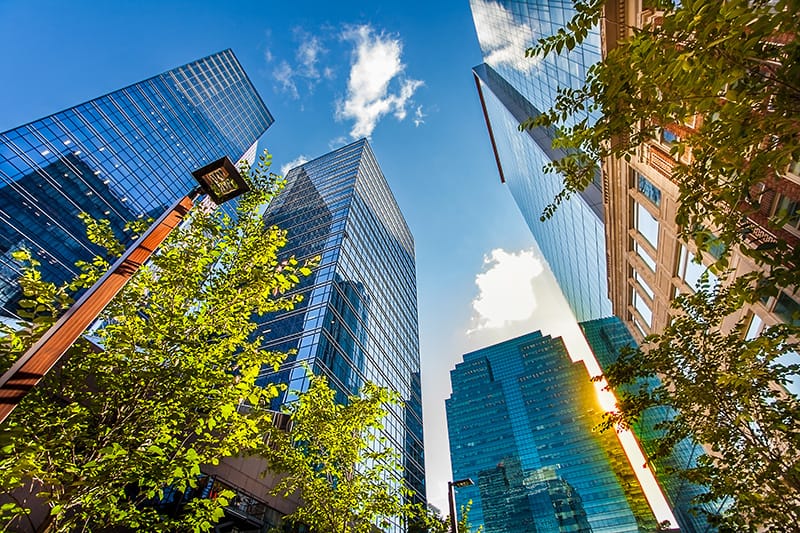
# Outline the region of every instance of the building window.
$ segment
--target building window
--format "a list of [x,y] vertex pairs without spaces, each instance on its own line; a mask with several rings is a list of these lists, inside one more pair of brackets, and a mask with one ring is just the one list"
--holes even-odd
[[652,311],[641,295],[634,289],[632,289],[633,295],[632,299],[633,301],[633,306],[642,318],[649,329],[652,327]]
[[631,320],[634,325],[642,336],[644,337],[648,334],[645,330],[643,326],[640,322],[638,317],[636,315],[632,315]]
[[658,221],[642,204],[636,203],[636,229],[656,250],[658,246],[658,240],[659,226]]
[[[788,382],[784,385],[787,391],[794,395],[796,397],[800,398],[800,374],[795,373],[788,376]],[[800,354],[795,351],[785,353],[775,360],[775,364],[790,365],[800,363]]]
[[660,206],[661,192],[655,185],[642,175],[637,173],[637,189],[656,206]]
[[654,299],[654,292],[650,286],[646,282],[643,278],[640,277],[638,272],[634,270],[634,279],[638,285],[642,288],[643,292],[652,300]]
[[679,260],[677,270],[677,276],[687,284],[693,291],[697,290],[702,276],[706,274],[711,285],[717,285],[718,277],[705,266],[701,263],[696,262],[696,256],[687,249],[685,245],[681,245]]
[[679,141],[680,139],[678,136],[667,129],[661,128],[660,130],[659,139],[662,144],[667,145],[671,145],[674,143]]
[[783,223],[783,227],[795,231],[800,231],[800,201],[794,200],[782,194],[777,194],[775,200],[773,207],[773,216]]
[[720,259],[727,251],[727,246],[720,238],[715,235],[712,235],[708,242],[708,246],[707,251],[711,255],[716,259]]
[[790,296],[783,291],[777,297],[773,311],[780,319],[786,323],[794,325],[800,325],[800,304]]
[[656,261],[637,241],[634,245],[634,249],[636,253],[642,260],[651,270],[651,271],[655,272],[656,268]]
[[[749,317],[750,322],[745,335],[745,340],[752,340],[758,336],[762,328],[763,321],[758,315],[751,313]],[[772,362],[773,365],[778,364],[784,365],[797,364],[800,360],[800,356],[797,352],[791,351],[783,354]],[[794,395],[800,397],[800,375],[794,374],[789,376],[788,383],[785,384],[785,388]],[[789,298],[783,293],[777,298],[780,302],[782,297]],[[776,314],[778,311],[778,305],[776,302]],[[797,302],[794,302],[795,309],[798,305]]]
[[800,159],[793,159],[789,166],[788,171],[793,174],[797,176],[800,176]]
[[751,313],[750,318],[749,316],[750,322],[747,329],[745,336],[745,340],[751,340],[758,336],[760,332],[761,326],[763,322],[761,318],[757,314]]

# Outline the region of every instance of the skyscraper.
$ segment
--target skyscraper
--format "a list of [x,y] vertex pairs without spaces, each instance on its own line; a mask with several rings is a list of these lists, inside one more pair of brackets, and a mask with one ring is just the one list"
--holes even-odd
[[[681,470],[694,467],[697,459],[704,451],[702,447],[687,438],[675,445],[670,456],[660,459],[650,465],[657,477],[660,485],[670,504],[681,531],[687,533],[695,533],[713,531],[702,513],[690,511],[695,507],[699,510],[704,509],[711,513],[717,512],[719,506],[712,503],[700,505],[690,503],[692,499],[706,492],[703,487],[689,482],[672,473],[672,469]],[[604,370],[617,359],[621,349],[627,346],[635,347],[636,343],[625,325],[616,317],[608,317],[579,324],[588,342],[600,365]],[[657,423],[670,419],[673,415],[672,411],[664,405],[648,409],[632,428],[646,454],[652,456],[656,448],[656,439],[663,435],[663,431],[656,428]]]
[[288,171],[286,188],[275,198],[265,213],[265,221],[287,230],[289,242],[282,253],[299,259],[320,256],[321,262],[312,275],[295,288],[305,297],[293,310],[272,315],[261,326],[269,350],[296,351],[276,373],[267,368],[261,381],[286,383],[290,386],[276,402],[275,407],[293,398],[293,391],[304,391],[309,383],[304,365],[325,376],[341,396],[354,393],[367,381],[395,390],[401,395],[404,405],[392,407],[382,436],[402,455],[406,483],[420,501],[425,502],[423,443],[414,242],[408,227],[367,141],[362,139]]
[[453,479],[471,478],[476,485],[458,489],[457,501],[460,506],[472,500],[470,520],[474,527],[483,524],[486,533],[565,531],[624,532],[652,531],[657,523],[614,432],[599,433],[592,429],[603,419],[595,390],[582,363],[572,363],[562,341],[535,332],[466,354],[451,373],[452,395],[446,402]]
[[22,246],[29,248],[41,261],[44,278],[58,283],[76,274],[75,260],[88,259],[100,251],[86,239],[85,228],[76,216],[82,212],[109,220],[120,238],[125,221],[158,214],[196,185],[190,172],[225,155],[235,161],[246,154],[253,158],[257,141],[274,120],[231,50],[225,50],[98,98],[0,134],[0,305],[12,314],[15,310],[17,269],[9,253]]
[[562,189],[561,176],[541,170],[546,164],[561,157],[564,153],[551,147],[553,132],[541,128],[521,133],[518,129],[519,123],[549,109],[554,103],[558,88],[577,88],[582,85],[587,69],[600,59],[600,37],[597,28],[590,32],[585,41],[567,54],[552,54],[543,59],[525,57],[525,49],[535,44],[538,39],[555,33],[575,14],[572,3],[559,0],[524,1],[498,0],[470,0],[472,12],[484,60],[473,71],[501,181],[507,184],[577,319],[581,321],[611,315],[611,305],[608,299],[603,201],[600,176],[583,192],[564,202],[549,220],[541,221],[540,215]]

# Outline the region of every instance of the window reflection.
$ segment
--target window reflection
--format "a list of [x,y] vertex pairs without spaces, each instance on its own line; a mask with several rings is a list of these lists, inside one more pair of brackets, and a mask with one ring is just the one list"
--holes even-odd
[[636,202],[635,222],[635,226],[637,230],[654,248],[658,249],[658,243],[659,225],[658,221],[643,205]]
[[702,280],[704,275],[706,276],[710,285],[715,286],[718,282],[718,277],[703,264],[697,262],[697,256],[688,250],[687,246],[681,245],[677,272],[677,276],[686,283],[693,292],[698,289]]
[[661,191],[645,177],[637,172],[637,190],[646,197],[656,206],[660,206],[661,198]]

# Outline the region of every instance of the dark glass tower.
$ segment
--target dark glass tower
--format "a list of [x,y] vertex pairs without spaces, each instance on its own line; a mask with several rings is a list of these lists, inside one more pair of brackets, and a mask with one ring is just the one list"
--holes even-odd
[[40,258],[45,278],[58,283],[75,275],[75,260],[90,258],[100,251],[87,241],[84,226],[76,216],[82,212],[109,220],[120,237],[125,221],[158,214],[196,185],[189,172],[226,155],[235,161],[244,155],[254,157],[257,140],[274,120],[231,50],[226,50],[4,133],[0,133],[0,306],[14,312],[17,271],[9,253],[24,245]]
[[453,479],[471,478],[476,485],[457,489],[458,506],[473,500],[470,521],[475,527],[483,524],[485,533],[556,532],[606,532],[611,533],[653,531],[657,525],[639,484],[614,432],[602,433],[592,430],[603,418],[594,387],[583,364],[571,362],[562,340],[535,332],[467,354],[451,373],[452,395],[446,402]]
[[563,187],[560,175],[543,172],[542,167],[563,155],[551,147],[553,132],[541,128],[522,133],[517,129],[521,122],[551,108],[559,87],[580,88],[589,67],[600,60],[600,37],[597,28],[591,31],[584,42],[568,53],[549,55],[545,58],[525,58],[525,49],[535,44],[538,39],[555,33],[575,14],[572,1],[554,0],[469,0],[485,64],[474,67],[473,72],[500,176],[511,192],[577,319],[581,321],[611,315],[611,304],[608,298],[603,198],[599,171],[595,183],[559,206],[552,218],[543,222],[539,218]]
[[384,431],[388,443],[402,454],[406,481],[420,501],[425,501],[423,443],[414,245],[413,238],[367,141],[362,139],[288,171],[286,188],[275,198],[265,213],[266,221],[288,231],[289,242],[282,254],[304,258],[321,256],[320,266],[295,289],[304,295],[303,301],[290,311],[272,315],[261,327],[267,341],[266,349],[296,352],[277,372],[267,368],[261,382],[288,383],[289,388],[276,402],[275,407],[293,398],[293,392],[307,389],[308,379],[303,363],[319,374],[324,374],[341,395],[355,393],[367,380],[400,393],[405,405],[393,407]]
[[[718,507],[713,504],[693,505],[691,500],[705,492],[704,488],[682,479],[672,472],[676,469],[694,468],[698,456],[704,452],[702,447],[687,438],[677,444],[670,456],[655,462],[650,466],[656,476],[670,504],[681,532],[692,533],[714,531],[701,512],[689,512],[694,506],[712,513],[718,512]],[[616,360],[622,348],[627,346],[635,347],[636,343],[626,326],[617,317],[608,317],[579,324],[594,354],[603,369]],[[657,438],[663,435],[663,431],[656,428],[657,424],[672,417],[673,413],[669,408],[662,406],[649,408],[632,428],[646,454],[652,455],[655,450]]]

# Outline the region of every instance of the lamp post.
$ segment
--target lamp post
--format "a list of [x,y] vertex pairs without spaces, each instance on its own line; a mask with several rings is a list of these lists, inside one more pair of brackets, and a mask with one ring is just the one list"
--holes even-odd
[[224,157],[191,173],[200,186],[178,200],[163,213],[142,236],[138,238],[96,283],[33,345],[28,349],[0,379],[0,423],[2,423],[24,397],[60,359],[81,334],[94,322],[102,311],[133,275],[152,255],[157,248],[183,220],[203,191],[218,205],[249,190],[248,186],[228,157]]
[[468,478],[454,481],[448,481],[448,492],[450,513],[451,533],[458,533],[457,528],[457,522],[455,504],[455,500],[454,487],[459,488],[467,486],[474,485],[473,479]]

